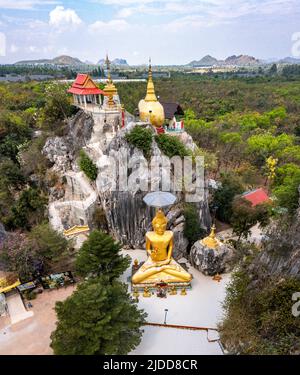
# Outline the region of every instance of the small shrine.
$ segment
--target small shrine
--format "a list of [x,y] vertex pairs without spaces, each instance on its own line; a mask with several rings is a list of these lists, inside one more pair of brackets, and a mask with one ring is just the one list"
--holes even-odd
[[165,122],[164,129],[166,133],[181,133],[185,131],[184,126],[184,119],[183,121],[184,112],[180,104],[171,102],[161,102],[162,105],[164,109],[165,117]]
[[195,242],[191,249],[189,259],[192,266],[201,272],[205,275],[210,276],[216,276],[215,278],[216,282],[219,277],[219,274],[229,272],[232,266],[232,259],[234,255],[234,250],[232,246],[228,243],[224,242],[220,240],[216,237],[216,228],[213,224],[210,234],[206,237],[202,239]]
[[73,102],[75,106],[84,107],[91,106],[93,105],[98,106],[102,105],[104,95],[108,95],[104,91],[98,88],[97,86],[88,74],[78,74],[75,81],[67,92],[73,94]]

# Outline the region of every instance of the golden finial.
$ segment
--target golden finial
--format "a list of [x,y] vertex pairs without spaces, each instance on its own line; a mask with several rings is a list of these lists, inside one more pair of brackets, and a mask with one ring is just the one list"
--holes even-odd
[[215,235],[216,227],[214,223],[212,227],[211,226],[211,231],[210,235],[201,240],[201,243],[206,246],[210,248],[215,249],[219,246],[218,240],[216,238],[216,233]]
[[137,269],[139,265],[139,263],[138,259],[135,259],[134,262],[134,268]]
[[154,85],[152,77],[152,73],[151,58],[149,60],[148,78],[147,89],[147,93],[145,99],[146,102],[154,102],[158,101],[156,96],[155,93]]
[[105,60],[107,68],[107,81],[104,91],[108,96],[108,106],[110,107],[114,107],[115,103],[113,99],[114,96],[117,95],[117,90],[112,80],[111,75],[110,68],[110,64],[111,64],[107,53],[106,56],[106,60]]

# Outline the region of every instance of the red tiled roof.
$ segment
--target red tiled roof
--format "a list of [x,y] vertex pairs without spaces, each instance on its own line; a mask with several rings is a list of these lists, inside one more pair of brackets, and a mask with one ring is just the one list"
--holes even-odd
[[[95,94],[95,95],[99,94],[106,95],[103,90],[99,89],[88,74],[78,74],[72,86],[67,92],[70,93],[80,95],[88,95]],[[88,85],[90,87],[85,87]]]
[[90,77],[86,74],[78,74],[75,81],[73,85],[83,85],[88,77]]
[[257,189],[249,192],[247,192],[242,195],[243,197],[244,198],[252,203],[252,206],[255,206],[262,203],[269,201],[270,198],[269,197],[265,191],[261,188]]
[[95,88],[80,88],[72,87],[66,92],[80,95],[84,95],[99,94],[106,95],[101,89]]

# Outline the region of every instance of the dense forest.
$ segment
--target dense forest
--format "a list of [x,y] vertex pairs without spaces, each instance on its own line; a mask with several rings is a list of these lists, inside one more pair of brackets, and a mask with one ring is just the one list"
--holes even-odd
[[[211,197],[211,207],[220,221],[230,223],[239,237],[247,238],[251,226],[257,222],[263,225],[280,220],[293,223],[298,208],[300,177],[300,80],[292,70],[285,75],[250,78],[229,78],[177,74],[169,80],[165,78],[155,81],[156,92],[162,102],[175,101],[181,104],[185,112],[185,125],[198,147],[197,153],[205,155],[206,175],[219,181],[223,184]],[[0,223],[11,236],[0,245],[0,266],[17,274],[24,281],[30,279],[38,268],[41,272],[50,271],[70,257],[72,246],[65,238],[53,231],[48,224],[47,213],[47,203],[48,189],[56,183],[55,176],[49,172],[47,162],[40,152],[48,136],[64,134],[68,118],[76,112],[66,91],[66,86],[54,82],[0,83]],[[255,258],[256,250],[235,244],[240,253],[241,271],[234,279],[234,288],[243,291],[243,299],[237,300],[231,289],[227,302],[228,315],[241,309],[240,305],[245,299],[247,279],[243,262],[246,256],[248,264]],[[134,113],[140,99],[145,96],[145,82],[125,82],[117,85],[121,100],[129,112]],[[254,210],[236,198],[240,193],[261,186],[274,198],[266,207]],[[283,341],[278,344],[276,334],[267,348],[270,353],[288,353],[296,336],[290,337],[283,331],[279,330]],[[266,280],[261,287],[268,297],[291,290],[299,282],[287,277],[285,290],[281,283],[279,291]],[[260,333],[255,321],[251,321],[251,333],[257,343],[252,351],[247,346],[247,353],[263,353],[267,344],[259,342]],[[264,314],[266,310],[253,307],[253,314]],[[227,319],[225,334],[233,328]],[[243,318],[236,322],[242,327],[248,319]],[[298,328],[289,321],[290,327]]]

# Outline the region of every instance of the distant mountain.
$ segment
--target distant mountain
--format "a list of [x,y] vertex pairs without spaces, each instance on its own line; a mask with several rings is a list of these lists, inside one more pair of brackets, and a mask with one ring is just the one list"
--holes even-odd
[[206,55],[200,60],[195,60],[189,63],[188,66],[196,67],[213,66],[222,66],[226,65],[243,66],[257,65],[261,63],[259,60],[251,56],[245,55],[240,55],[238,56],[234,55],[229,57],[224,60],[218,60],[210,55]]
[[[118,66],[128,66],[128,64],[126,60],[125,59],[117,58],[111,61],[112,66],[113,65]],[[100,59],[97,64],[100,65],[105,65],[106,61],[105,59]]]
[[245,55],[240,55],[238,56],[234,55],[225,59],[225,63],[226,65],[241,66],[248,66],[259,65],[260,63],[260,61],[254,57],[253,56]]
[[86,60],[83,62],[87,65],[94,65],[96,64],[88,60]]
[[201,60],[194,60],[187,65],[195,67],[207,66],[211,66],[218,65],[219,63],[219,61],[215,58],[209,55],[205,55]]
[[27,60],[16,62],[15,65],[44,65],[48,64],[53,65],[64,65],[69,66],[80,65],[84,65],[84,63],[77,58],[74,58],[66,55],[62,55],[52,59],[29,60]]
[[283,64],[300,64],[300,59],[299,59],[292,57],[286,57],[278,61],[278,63]]

